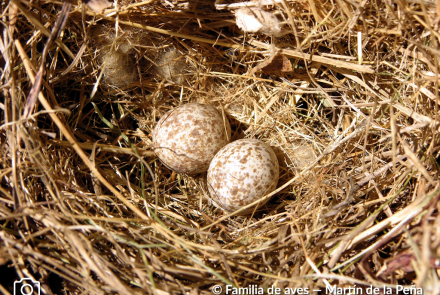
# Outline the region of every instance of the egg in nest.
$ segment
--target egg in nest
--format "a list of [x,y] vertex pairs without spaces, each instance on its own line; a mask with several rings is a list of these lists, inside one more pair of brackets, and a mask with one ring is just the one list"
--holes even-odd
[[[276,156],[271,147],[262,141],[255,139],[242,139],[233,142],[222,148],[214,157],[209,167],[207,178],[210,195],[214,205],[230,213],[235,211],[260,199],[275,189],[277,185],[279,177],[279,164]],[[244,215],[253,212],[256,206],[247,209],[239,213]],[[259,207],[265,204],[267,200],[258,204]]]
[[153,132],[153,144],[154,152],[165,165],[176,172],[190,174],[202,173],[207,171],[210,163],[216,153],[230,141],[231,135],[231,129],[227,118],[224,116],[212,106],[195,103],[190,103],[178,107],[166,113],[158,122]]

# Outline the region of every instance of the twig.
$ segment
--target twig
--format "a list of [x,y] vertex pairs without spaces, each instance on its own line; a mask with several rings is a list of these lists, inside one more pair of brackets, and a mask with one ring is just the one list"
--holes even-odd
[[[371,74],[375,72],[370,66],[361,65],[344,61],[328,58],[317,55],[312,55],[295,50],[287,49],[279,49],[279,53],[296,58],[303,59],[310,61],[321,63],[326,65],[330,65],[339,68],[348,69],[356,71],[362,73],[369,73]],[[255,40],[251,40],[249,43],[260,48],[269,49],[270,45]]]
[[35,105],[37,98],[39,92],[42,84],[43,75],[45,67],[45,61],[50,47],[53,41],[56,40],[60,33],[63,29],[66,23],[70,9],[71,5],[72,4],[64,2],[60,14],[52,30],[43,50],[41,57],[40,67],[37,73],[35,78],[35,82],[29,93],[29,95],[24,108],[23,115],[23,119],[26,119],[31,113]]
[[259,7],[263,5],[273,5],[277,3],[282,3],[283,0],[260,0],[256,1],[252,1],[236,3],[224,4],[215,4],[216,9],[220,10],[227,9],[235,9],[247,7],[255,7],[255,6]]
[[[36,26],[45,36],[50,37],[51,34],[49,30],[41,24],[33,14],[22,6],[18,0],[11,0],[20,10],[32,24]],[[61,41],[57,39],[54,41],[60,46],[63,51],[67,53],[67,55],[73,59],[75,58],[75,56],[67,46]]]

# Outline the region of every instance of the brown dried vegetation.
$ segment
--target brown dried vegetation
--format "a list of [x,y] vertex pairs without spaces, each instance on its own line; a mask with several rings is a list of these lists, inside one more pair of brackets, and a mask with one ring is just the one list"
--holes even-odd
[[[121,0],[100,12],[93,12],[78,1],[0,1],[0,68],[0,221],[0,293],[12,294],[13,281],[28,277],[40,281],[45,294],[211,294],[214,285],[324,289],[328,286],[391,286],[416,284],[428,295],[440,294],[439,110],[440,2],[431,0],[342,0],[320,1],[292,0],[265,0],[248,2],[276,15],[284,32],[281,37],[270,37],[259,33],[245,34],[235,25],[234,11],[246,5],[240,1]],[[173,173],[158,161],[151,149],[151,133],[158,119],[170,109],[188,102],[210,104],[225,112],[232,124],[232,139],[259,138],[275,148],[281,164],[279,188],[265,197],[272,199],[251,216],[225,215],[207,200],[206,175],[194,177]],[[166,52],[177,52],[171,63],[180,63],[185,70],[168,75],[158,72]],[[294,152],[305,145],[313,151],[296,160]],[[105,65],[106,56],[113,59],[110,73]],[[273,61],[284,66],[279,71]]]

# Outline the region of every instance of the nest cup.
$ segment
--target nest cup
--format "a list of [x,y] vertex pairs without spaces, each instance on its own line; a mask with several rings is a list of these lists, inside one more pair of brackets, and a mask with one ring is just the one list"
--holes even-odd
[[[353,285],[368,287],[397,285],[423,287],[423,295],[438,295],[440,270],[439,135],[439,8],[438,1],[376,1],[216,0],[123,0],[104,10],[90,11],[86,5],[93,1],[2,1],[0,99],[0,260],[1,293],[14,294],[13,283],[25,276],[41,282],[41,294],[212,294],[215,286],[258,287],[262,292],[276,286],[282,291],[324,290],[328,280],[337,293],[345,293]],[[178,175],[197,172],[200,156],[172,148],[167,141],[153,149],[151,140],[158,121],[163,128],[178,106],[197,101],[227,109],[234,138],[258,138],[272,145],[280,164],[279,192],[253,215],[224,216],[236,208],[218,209],[203,199],[211,192],[200,183],[205,175]],[[169,165],[155,156],[168,150],[190,168]],[[183,60],[189,67],[158,74],[156,64],[165,67]],[[316,155],[295,149],[295,145],[307,144]],[[245,19],[237,22],[236,10],[254,6],[242,15]],[[184,57],[170,55],[162,61],[162,56],[175,47]],[[94,38],[93,29],[103,26],[103,39]],[[111,47],[116,56],[108,57],[107,68],[102,65]],[[67,17],[64,29],[57,31],[58,24]],[[227,126],[219,107],[220,126]],[[276,25],[269,31],[265,23],[274,20]],[[30,109],[29,116],[23,116],[23,108]],[[59,36],[51,42],[48,33]],[[33,78],[41,68],[44,75]]]

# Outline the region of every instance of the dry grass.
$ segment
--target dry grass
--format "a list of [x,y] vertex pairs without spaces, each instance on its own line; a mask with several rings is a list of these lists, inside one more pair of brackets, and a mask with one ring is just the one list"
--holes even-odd
[[[274,13],[281,22],[282,37],[271,37],[260,33],[244,34],[235,24],[234,9],[244,6],[237,1],[130,0],[122,0],[98,14],[73,0],[63,29],[61,1],[1,1],[1,32],[0,173],[0,293],[13,294],[13,280],[32,278],[39,281],[45,294],[212,294],[214,285],[265,288],[311,288],[327,295],[326,286],[394,287],[414,285],[423,289],[425,295],[440,295],[439,130],[440,1],[426,0],[313,1],[301,0],[272,0],[261,8]],[[275,149],[281,163],[280,181],[269,202],[252,216],[225,215],[206,200],[205,175],[190,176],[173,173],[158,161],[151,149],[151,134],[156,122],[169,109],[188,102],[208,103],[224,110],[233,127],[233,140],[245,137],[262,139]]]

